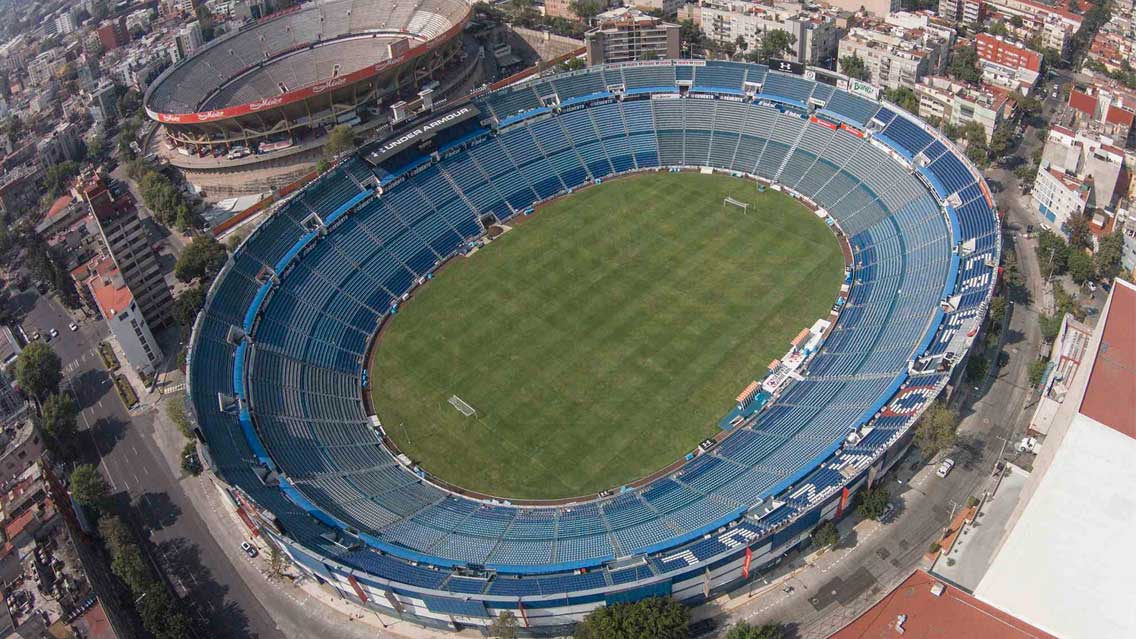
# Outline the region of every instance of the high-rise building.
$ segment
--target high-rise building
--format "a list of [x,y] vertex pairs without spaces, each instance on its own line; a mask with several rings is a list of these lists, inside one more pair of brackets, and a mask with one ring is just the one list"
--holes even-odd
[[96,305],[126,357],[131,367],[138,371],[151,374],[162,359],[162,354],[149,326],[122,274],[109,256],[93,259],[87,268],[90,276],[86,284]]
[[175,37],[179,58],[186,58],[192,56],[204,43],[202,31],[199,21],[194,21],[181,28]]
[[154,329],[167,325],[172,319],[173,300],[148,234],[138,215],[133,198],[123,187],[120,192],[113,192],[102,179],[97,177],[88,181],[83,187],[83,196],[94,215],[105,245],[148,326]]
[[96,29],[96,34],[105,52],[123,46],[128,43],[130,38],[126,27],[124,18],[118,18],[120,19],[107,21]]
[[91,112],[92,116],[96,122],[104,122],[118,118],[117,99],[117,93],[115,85],[112,82],[104,81],[91,94]]
[[984,33],[978,33],[975,39],[978,58],[984,81],[1007,89],[1020,91],[1024,94],[1030,93],[1037,83],[1040,73],[1042,62],[1041,54],[1028,48],[1021,44],[1005,38]]
[[585,34],[587,65],[634,61],[679,58],[681,53],[680,27],[649,15],[635,8],[623,7],[599,14],[596,19],[597,26]]

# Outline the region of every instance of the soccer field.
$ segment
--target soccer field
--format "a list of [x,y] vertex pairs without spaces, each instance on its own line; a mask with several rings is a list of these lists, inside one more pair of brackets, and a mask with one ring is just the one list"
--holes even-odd
[[[717,421],[732,408],[736,395],[787,349],[794,335],[828,313],[842,282],[843,260],[838,242],[820,219],[786,195],[770,190],[759,194],[753,182],[721,175],[659,173],[615,180],[554,201],[473,256],[455,259],[393,316],[376,349],[371,372],[373,404],[387,432],[407,455],[438,477],[465,488],[509,498],[546,499],[583,495],[623,485],[676,461],[717,430]],[[456,395],[477,411],[467,418],[447,400]],[[747,212],[721,203],[726,195],[750,204]]]

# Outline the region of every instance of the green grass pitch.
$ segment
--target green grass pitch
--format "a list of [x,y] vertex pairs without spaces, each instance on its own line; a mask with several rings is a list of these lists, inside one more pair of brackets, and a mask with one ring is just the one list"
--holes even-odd
[[[371,374],[374,406],[387,431],[403,451],[431,473],[465,488],[509,498],[546,499],[583,495],[623,485],[678,460],[717,430],[717,421],[730,410],[737,394],[787,349],[795,334],[829,312],[842,282],[843,260],[839,244],[823,222],[785,194],[770,190],[759,194],[753,182],[721,175],[657,173],[612,181],[552,202],[481,251],[450,264],[398,311],[376,348]],[[447,401],[455,394],[476,409],[477,417],[465,417]],[[748,212],[721,203],[726,195],[750,204]]]

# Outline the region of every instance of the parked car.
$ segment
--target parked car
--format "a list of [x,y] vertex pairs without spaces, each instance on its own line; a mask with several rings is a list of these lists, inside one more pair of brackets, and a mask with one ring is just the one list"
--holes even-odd
[[59,336],[59,332],[57,329],[53,328],[49,331],[51,338],[56,338]]
[[258,554],[257,549],[253,545],[246,541],[242,541],[240,545],[241,549],[251,558],[255,558]]
[[1085,286],[1091,291],[1089,292],[1095,293],[1097,289],[1097,285],[1093,281],[1089,280],[1090,281],[1086,281]]
[[69,330],[73,332],[77,331],[78,330],[78,326],[75,322],[71,322],[69,325]]
[[936,472],[937,476],[941,478],[945,478],[949,474],[953,468],[956,463],[951,459],[946,457],[941,463],[938,468]]
[[31,341],[38,341],[41,337],[39,332],[35,331],[31,336]]

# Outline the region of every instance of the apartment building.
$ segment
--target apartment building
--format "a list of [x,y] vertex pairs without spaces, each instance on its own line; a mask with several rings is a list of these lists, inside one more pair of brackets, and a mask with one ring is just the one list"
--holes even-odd
[[1084,84],[1074,85],[1070,90],[1065,111],[1066,118],[1058,118],[1060,123],[1075,130],[1084,129],[1109,137],[1112,144],[1121,147],[1127,146],[1136,116],[1136,93],[1119,85],[1113,80],[1096,84]]
[[598,15],[595,21],[598,26],[585,33],[586,60],[588,65],[633,61],[677,58],[681,56],[680,27],[649,15],[635,8],[621,7]]
[[132,196],[121,185],[115,184],[113,192],[101,178],[96,177],[86,182],[82,189],[82,195],[94,215],[105,245],[147,324],[154,330],[171,322],[173,302],[170,290],[162,274],[158,260],[150,242],[149,234],[139,218]]
[[1070,219],[1083,216],[1092,205],[1092,183],[1069,175],[1060,170],[1043,165],[1039,170],[1031,194],[1031,206],[1047,220],[1057,232],[1064,233],[1065,226]]
[[88,263],[86,270],[89,276],[85,283],[98,309],[124,353],[130,366],[141,373],[152,374],[162,358],[162,353],[144,316],[118,268],[110,257],[100,256]]
[[975,39],[976,49],[984,82],[1028,95],[1036,86],[1040,77],[1042,62],[1042,55],[1020,43],[998,36],[994,36],[984,33],[978,33]]
[[1082,16],[1072,12],[1061,1],[1051,5],[1031,0],[983,0],[985,17],[1002,22],[1017,40],[1028,42],[1036,38],[1040,40],[1041,47],[1051,48],[1063,55],[1068,52],[1073,36],[1080,28],[1083,21]]
[[1125,165],[1126,152],[1114,145],[1105,137],[1086,130],[1077,131],[1054,124],[1049,130],[1042,157],[1042,165],[1082,180],[1092,182],[1095,207],[1113,211],[1122,199],[1127,197],[1131,182],[1130,173]]
[[959,127],[974,122],[982,126],[987,142],[991,139],[995,129],[1013,114],[1013,105],[1004,90],[998,90],[988,87],[975,87],[954,81],[944,76],[929,76],[913,88],[919,98],[919,115],[924,118],[935,117],[943,123]]
[[752,50],[759,46],[765,33],[774,30],[786,31],[795,39],[792,50],[783,56],[787,59],[809,65],[829,66],[834,64],[842,31],[835,13],[815,6],[795,2],[773,3],[758,3],[739,0],[700,0],[699,4],[688,4],[680,16],[697,24],[708,38],[721,43],[735,43],[740,36]]
[[901,87],[915,88],[924,77],[941,73],[946,63],[954,32],[928,22],[925,26],[910,27],[905,19],[897,22],[879,21],[866,22],[851,29],[839,42],[838,57],[855,56],[864,61],[868,81],[878,86],[893,89]]

